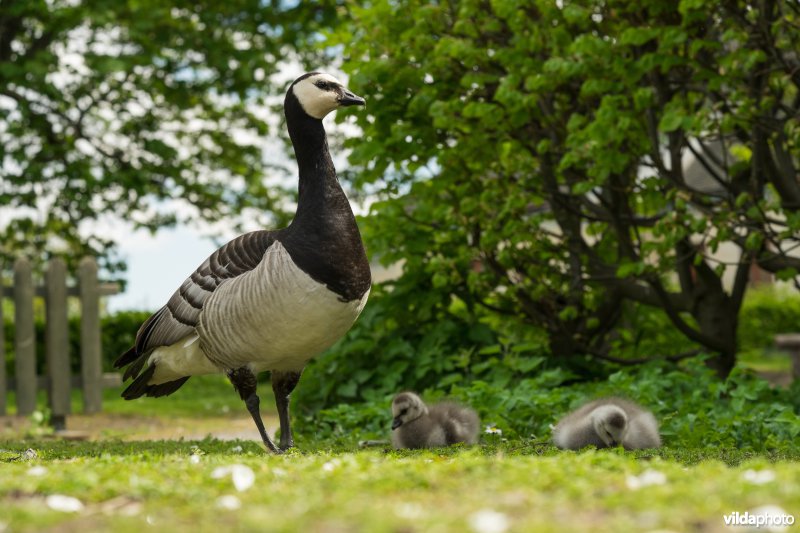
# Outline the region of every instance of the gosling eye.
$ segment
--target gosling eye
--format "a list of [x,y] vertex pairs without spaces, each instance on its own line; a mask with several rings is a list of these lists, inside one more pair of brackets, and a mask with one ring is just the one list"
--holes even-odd
[[408,413],[408,408],[403,408],[398,415],[403,416]]

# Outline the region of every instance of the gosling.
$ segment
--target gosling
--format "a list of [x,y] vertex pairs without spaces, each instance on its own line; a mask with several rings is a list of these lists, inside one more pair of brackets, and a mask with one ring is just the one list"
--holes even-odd
[[598,448],[614,447],[621,445],[627,450],[660,447],[661,441],[658,430],[658,424],[652,413],[631,401],[615,397],[610,397],[593,401],[584,405],[561,419],[553,430],[553,442],[559,448],[576,450],[592,444]]
[[446,402],[427,407],[417,395],[411,392],[402,392],[395,396],[392,403],[392,444],[395,449],[411,448],[409,449],[441,447],[459,443],[473,444],[477,443],[480,424],[478,415],[471,409],[452,403]]

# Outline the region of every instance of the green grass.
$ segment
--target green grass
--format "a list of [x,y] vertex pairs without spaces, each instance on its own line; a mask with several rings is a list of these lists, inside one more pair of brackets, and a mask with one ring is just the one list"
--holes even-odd
[[748,350],[741,353],[738,359],[738,364],[743,367],[752,369],[761,372],[784,372],[791,375],[792,367],[792,361],[788,354],[784,352],[776,350]]
[[[267,455],[255,443],[208,440],[195,442],[172,441],[133,443],[110,441],[91,443],[47,442],[1,443],[0,518],[13,532],[59,526],[69,530],[88,529],[135,531],[153,525],[164,531],[192,527],[200,530],[305,531],[468,531],[477,512],[487,509],[505,516],[511,531],[609,531],[721,529],[723,514],[772,504],[796,514],[800,507],[800,466],[794,457],[754,457],[728,450],[723,456],[736,467],[712,458],[716,453],[688,454],[678,450],[632,454],[617,450],[560,452],[547,445],[517,442],[435,451],[404,452],[315,448],[280,456]],[[238,493],[229,478],[213,479],[214,468],[234,464],[247,465],[255,474],[255,485]],[[75,514],[50,510],[43,504],[45,495],[64,494],[80,499],[85,509]],[[647,471],[662,473],[665,482],[635,490],[630,483]],[[746,470],[771,470],[776,478],[759,486],[743,479]],[[232,512],[219,507],[220,498],[234,494],[242,508]],[[29,446],[38,451],[35,460],[20,457]],[[44,475],[34,475],[33,466],[45,467]],[[197,463],[190,460],[193,452],[200,453]]]
[[[185,416],[208,417],[224,415],[239,410],[244,411],[244,404],[227,379],[223,375],[193,376],[175,393],[167,398],[150,398],[144,397],[129,401],[123,399],[120,395],[122,388],[106,389],[104,393],[104,412],[116,414],[133,414],[138,415],[152,413],[161,416]],[[271,388],[267,382],[259,386],[259,395],[265,408],[274,402]]]
[[[0,434],[0,532],[106,530],[139,532],[143,529],[209,531],[471,531],[488,532],[473,527],[479,516],[501,517],[510,531],[722,531],[724,514],[743,512],[765,505],[776,505],[800,519],[800,448],[762,453],[731,448],[683,448],[675,446],[633,453],[616,450],[564,452],[537,440],[502,440],[487,434],[481,447],[397,452],[382,448],[359,450],[353,434],[343,433],[340,441],[320,440],[311,435],[297,435],[298,449],[282,456],[268,455],[257,441],[184,440],[124,441],[130,434],[115,428],[100,433],[99,440],[86,442],[63,441],[23,428]],[[175,396],[124,402],[116,390],[108,390],[98,425],[112,422],[209,427],[247,416],[241,401],[224,378],[214,376],[190,380]],[[216,467],[243,464],[255,473],[255,484],[243,492],[236,491],[230,478],[213,478]],[[66,513],[48,508],[46,497],[61,494],[79,499],[84,507],[80,512]],[[261,385],[263,415],[274,417],[273,400],[268,385]],[[747,470],[771,471],[775,478],[759,485],[745,478]],[[632,484],[649,470],[651,479],[664,482],[637,489]],[[234,495],[241,506],[237,511],[220,508],[220,502]],[[80,412],[79,397],[75,397],[74,411]],[[24,454],[29,448],[35,451],[35,457]]]
[[[174,394],[167,399],[142,397],[131,401],[124,400],[121,396],[124,386],[104,389],[103,394],[103,412],[111,414],[128,415],[150,415],[167,417],[174,416],[213,417],[227,414],[236,409],[243,409],[243,403],[228,380],[221,375],[210,375],[208,376],[197,376],[190,379]],[[71,397],[71,413],[81,413],[84,408],[80,389],[73,389]],[[264,383],[259,388],[259,394],[264,405],[271,405],[274,400],[269,383]],[[8,415],[16,415],[16,400],[14,392],[9,392],[7,396]],[[37,405],[41,410],[48,404],[45,391],[39,391],[37,395]]]

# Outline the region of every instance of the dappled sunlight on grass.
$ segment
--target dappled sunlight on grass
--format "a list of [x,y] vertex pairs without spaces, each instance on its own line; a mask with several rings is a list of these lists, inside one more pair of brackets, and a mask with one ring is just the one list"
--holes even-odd
[[[68,524],[131,531],[150,525],[171,529],[194,523],[209,529],[234,526],[248,530],[363,530],[366,523],[371,531],[423,530],[475,530],[477,524],[504,524],[512,531],[566,531],[666,529],[721,529],[723,514],[770,504],[789,510],[800,508],[800,464],[752,457],[731,468],[710,453],[692,467],[685,467],[680,450],[665,450],[666,460],[657,453],[630,454],[618,450],[562,452],[541,444],[521,443],[430,451],[353,450],[314,448],[278,456],[265,454],[256,443],[208,441],[127,443],[110,441],[99,443],[34,442],[0,444],[4,475],[0,481],[0,502],[6,511],[4,520],[12,530]],[[48,509],[42,502],[53,493],[78,499],[84,508],[72,514]],[[255,476],[253,482],[235,484],[234,472]],[[27,459],[21,455],[27,445],[35,448],[36,458]]]

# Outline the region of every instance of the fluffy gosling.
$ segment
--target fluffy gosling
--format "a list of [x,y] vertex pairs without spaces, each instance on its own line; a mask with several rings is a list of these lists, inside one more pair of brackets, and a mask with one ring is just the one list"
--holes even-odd
[[661,441],[658,431],[658,424],[652,413],[631,401],[614,397],[610,397],[589,402],[561,419],[553,430],[553,442],[558,448],[575,450],[591,445],[601,448],[612,447],[621,445],[627,450],[660,447]]
[[468,444],[477,444],[480,425],[479,416],[471,409],[452,403],[445,402],[428,407],[417,395],[411,392],[402,392],[395,396],[392,403],[392,444],[395,449],[412,448],[428,448],[446,446],[462,442]]

